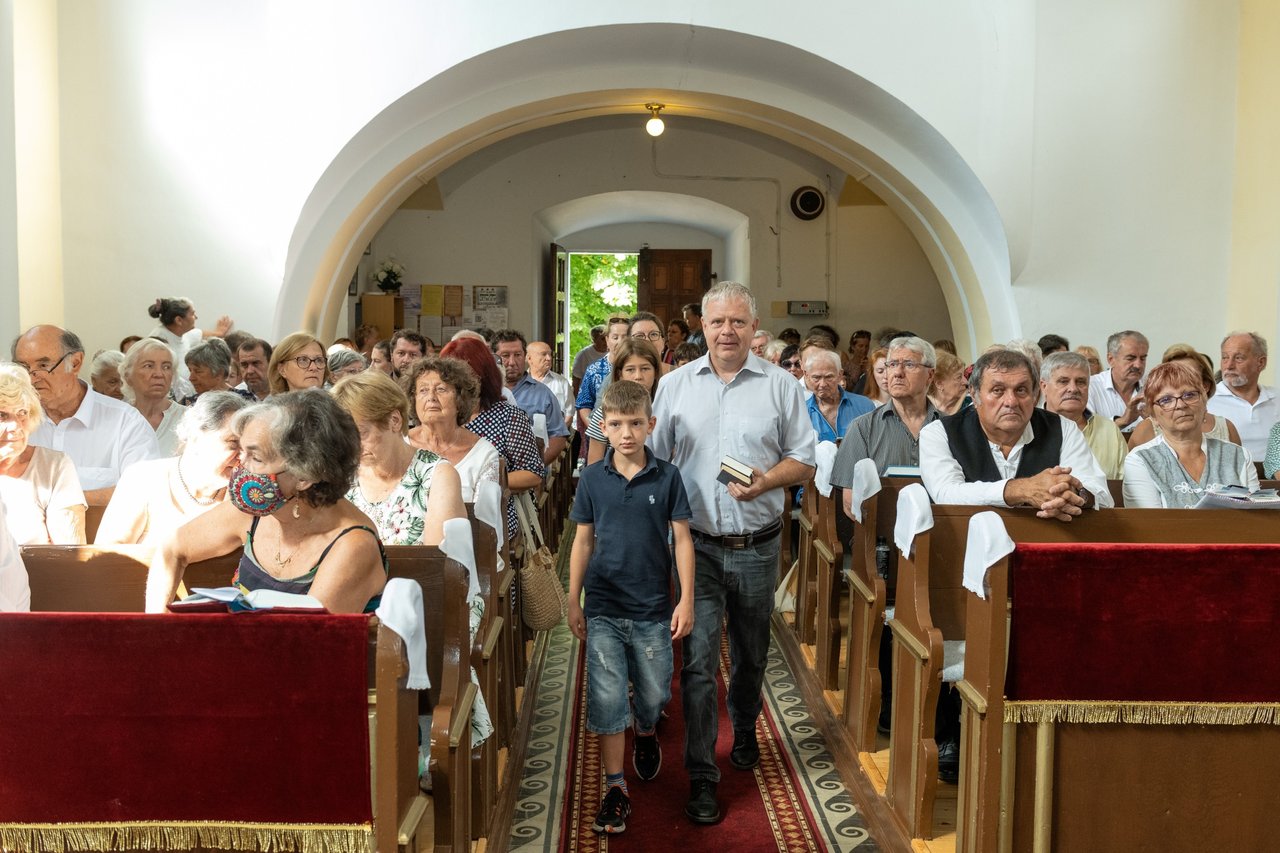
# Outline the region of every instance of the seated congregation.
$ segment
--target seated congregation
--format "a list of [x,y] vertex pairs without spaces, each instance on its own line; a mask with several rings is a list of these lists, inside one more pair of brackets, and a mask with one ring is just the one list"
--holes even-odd
[[[1278,768],[1280,690],[1264,655],[1266,627],[1280,616],[1280,515],[1227,508],[1267,507],[1280,457],[1280,399],[1262,383],[1267,341],[1247,331],[1226,335],[1218,359],[1176,343],[1148,374],[1148,339],[1133,329],[1111,335],[1102,354],[1055,335],[990,347],[972,364],[906,330],[855,331],[844,350],[831,327],[764,332],[749,288],[722,281],[678,320],[643,311],[607,318],[564,376],[552,370],[552,348],[513,329],[464,331],[440,348],[414,331],[365,328],[330,346],[301,330],[273,343],[237,330],[229,317],[202,331],[188,301],[161,298],[147,309],[157,328],[89,361],[75,332],[37,325],[18,337],[0,371],[0,628],[7,653],[0,664],[0,776],[0,848],[464,850],[478,840],[506,849],[548,632],[521,608],[534,603],[538,545],[574,527],[567,626],[586,650],[587,730],[601,742],[599,834],[623,833],[632,818],[628,781],[650,782],[664,766],[654,734],[676,683],[683,702],[686,820],[703,829],[724,821],[717,739],[723,642],[732,769],[756,772],[765,662],[771,641],[779,644],[870,833],[884,850],[1129,849],[1158,838],[1199,836],[1224,849],[1263,849],[1267,814],[1256,787]],[[1183,784],[1188,761],[1228,784],[1225,791]],[[297,777],[332,781],[299,797]],[[279,612],[241,613],[278,594]],[[67,780],[96,780],[68,796]],[[193,589],[232,588],[187,601]]]

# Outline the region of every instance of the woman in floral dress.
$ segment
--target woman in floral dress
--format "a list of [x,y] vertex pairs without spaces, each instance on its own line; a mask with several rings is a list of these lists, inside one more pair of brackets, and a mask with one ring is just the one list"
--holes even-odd
[[[443,537],[444,521],[467,517],[458,473],[448,460],[426,449],[416,449],[405,441],[410,410],[408,398],[398,384],[380,371],[366,371],[341,379],[331,391],[337,402],[353,416],[360,434],[361,456],[355,481],[345,497],[373,521],[384,545],[439,545]],[[472,714],[473,745],[479,745],[494,729],[481,696]],[[483,614],[483,600],[477,597],[470,601],[470,634],[473,642]],[[472,678],[479,686],[473,669]]]

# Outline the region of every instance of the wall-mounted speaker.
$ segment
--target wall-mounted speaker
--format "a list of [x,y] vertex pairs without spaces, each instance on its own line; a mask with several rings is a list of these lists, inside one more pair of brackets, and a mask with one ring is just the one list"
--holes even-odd
[[793,193],[790,199],[790,210],[799,219],[803,221],[812,221],[821,215],[825,208],[825,195],[815,187],[809,186],[802,186]]

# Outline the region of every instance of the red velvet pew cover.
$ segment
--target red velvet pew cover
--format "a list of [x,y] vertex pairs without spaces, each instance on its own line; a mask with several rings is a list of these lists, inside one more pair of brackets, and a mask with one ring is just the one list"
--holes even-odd
[[1280,621],[1280,546],[1203,544],[1019,544],[1010,561],[1011,624],[1006,689],[1008,719],[1027,722],[1045,718],[1045,709],[1057,708],[1053,718],[1073,722],[1280,723],[1280,659],[1274,641]]
[[264,849],[360,850],[372,848],[367,694],[368,620],[363,616],[251,614],[201,615],[71,614],[44,613],[0,615],[0,848],[13,849],[60,840],[70,849],[110,849],[116,845],[180,848],[222,840]]

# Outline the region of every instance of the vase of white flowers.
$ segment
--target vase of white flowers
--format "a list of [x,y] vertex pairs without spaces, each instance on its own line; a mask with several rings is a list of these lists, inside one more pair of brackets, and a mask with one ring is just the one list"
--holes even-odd
[[406,270],[400,263],[393,258],[388,258],[378,264],[371,276],[372,281],[385,293],[393,293],[398,292],[402,285]]

